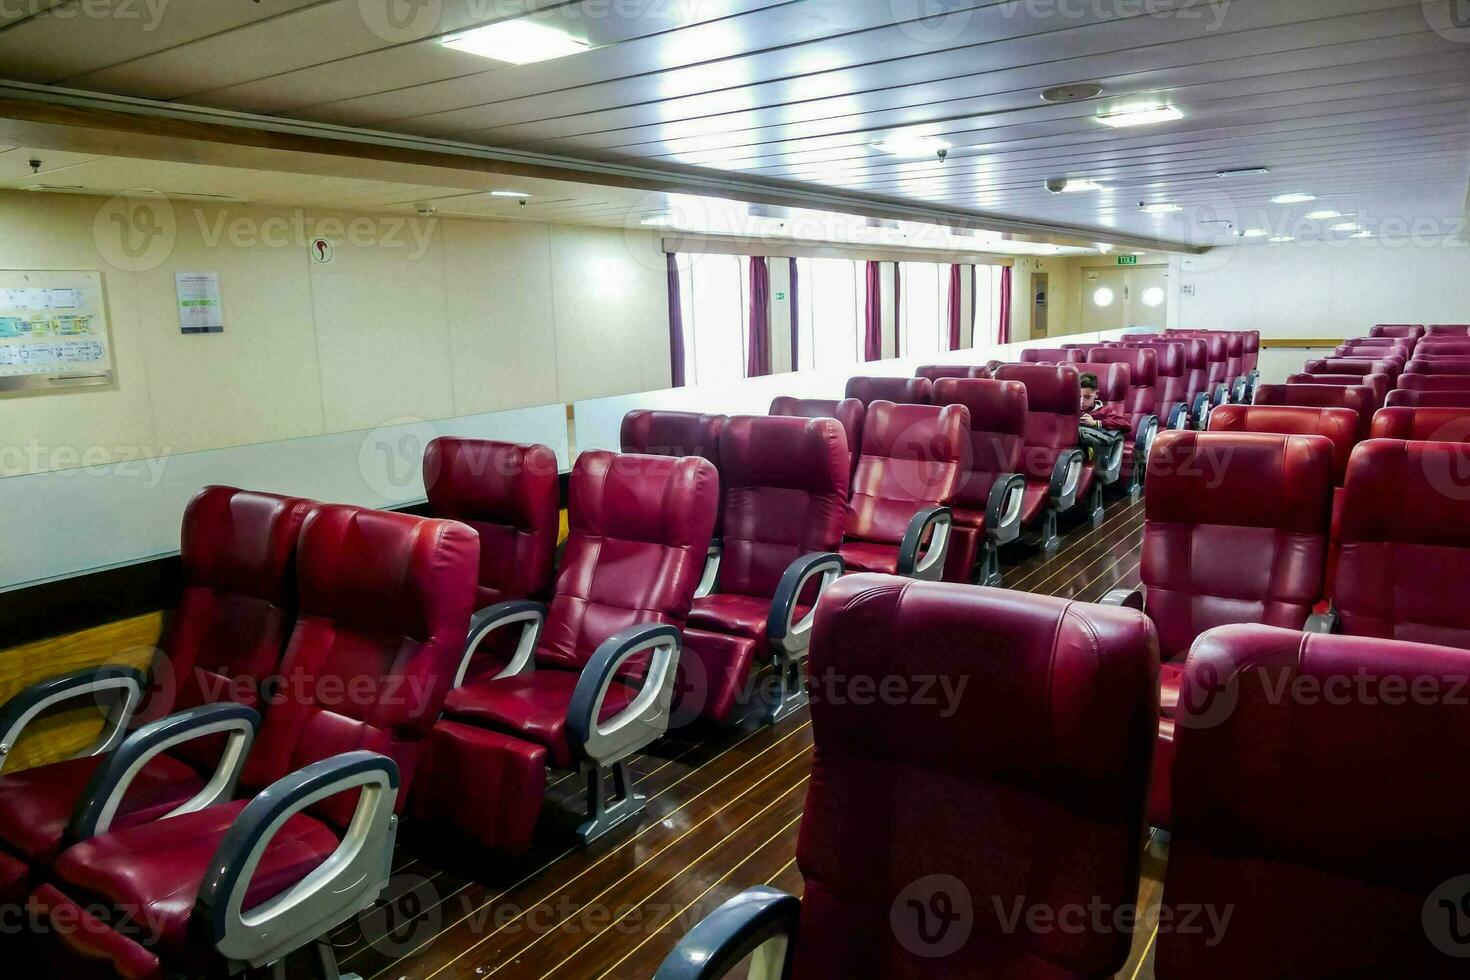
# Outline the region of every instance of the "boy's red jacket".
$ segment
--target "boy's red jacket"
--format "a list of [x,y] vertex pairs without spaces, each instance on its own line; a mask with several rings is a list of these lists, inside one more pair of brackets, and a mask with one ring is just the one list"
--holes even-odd
[[1130,419],[1119,407],[1105,403],[1099,403],[1098,408],[1090,413],[1094,421],[1104,429],[1116,431],[1127,431],[1131,426]]

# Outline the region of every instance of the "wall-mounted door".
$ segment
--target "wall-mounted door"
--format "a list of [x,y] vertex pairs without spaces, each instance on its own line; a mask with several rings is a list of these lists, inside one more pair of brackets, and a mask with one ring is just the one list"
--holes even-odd
[[1127,279],[1125,270],[1101,269],[1091,270],[1083,269],[1082,274],[1082,329],[1087,332],[1103,331],[1119,329],[1127,325],[1126,309],[1127,305]]
[[1031,276],[1033,300],[1031,339],[1048,337],[1049,276],[1047,273],[1036,273]]
[[1167,319],[1167,266],[1151,266],[1127,269],[1127,325],[1165,328]]

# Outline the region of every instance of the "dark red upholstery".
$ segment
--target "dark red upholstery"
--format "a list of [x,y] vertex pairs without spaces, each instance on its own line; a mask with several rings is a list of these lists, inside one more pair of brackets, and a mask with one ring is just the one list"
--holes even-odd
[[797,399],[789,396],[780,396],[773,400],[768,414],[775,416],[787,416],[809,418],[819,418],[828,417],[837,419],[844,429],[851,457],[851,469],[855,469],[860,452],[863,426],[866,412],[866,406],[858,399],[846,398],[839,401]]
[[951,505],[961,478],[970,422],[967,409],[960,405],[932,406],[904,405],[880,400],[869,405],[864,430],[862,451],[853,480],[845,527],[845,538],[840,551],[850,570],[893,572],[897,569],[898,547],[914,514],[927,508]]
[[1373,405],[1375,409],[1382,406],[1388,394],[1394,388],[1394,382],[1388,375],[1380,374],[1357,375],[1351,374],[1294,374],[1287,377],[1287,385],[1307,384],[1312,385],[1328,385],[1371,388],[1374,396]]
[[1333,601],[1344,633],[1470,648],[1470,483],[1470,446],[1462,442],[1412,442],[1376,439],[1360,444],[1350,461],[1341,527],[1341,552]]
[[[479,562],[477,534],[461,523],[327,504],[310,513],[302,527],[298,558],[300,610],[281,672],[281,688],[264,720],[240,782],[249,790],[260,790],[293,771],[344,752],[366,748],[394,759],[407,786],[457,666],[473,607]],[[198,891],[221,841],[248,801],[243,800],[104,834],[71,847],[54,863],[53,878],[61,894],[79,903],[125,912],[145,909],[156,935],[143,943],[173,971],[197,969],[211,962],[215,954],[190,923]],[[335,849],[356,805],[355,793],[324,799],[290,820],[268,847],[253,881],[246,905],[265,900],[301,880]],[[71,946],[68,935],[57,935],[57,945]]]
[[1160,412],[1156,391],[1157,375],[1157,352],[1150,348],[1111,346],[1092,349],[1088,355],[1088,364],[1121,364],[1128,367],[1128,397],[1121,407],[1130,420],[1129,438],[1125,439],[1122,472],[1125,479],[1132,475],[1135,464],[1135,437],[1143,420],[1149,416],[1158,416]]
[[1400,367],[1410,359],[1411,350],[1406,345],[1384,346],[1375,346],[1344,344],[1335,349],[1333,356],[1337,358],[1375,359],[1382,358],[1392,358],[1400,361]]
[[1470,324],[1436,324],[1428,326],[1426,335],[1428,338],[1447,337],[1465,337],[1470,336]]
[[1330,408],[1340,407],[1350,409],[1357,413],[1359,421],[1359,438],[1366,438],[1368,433],[1374,408],[1374,391],[1367,387],[1347,387],[1332,385],[1294,384],[1290,385],[1259,385],[1256,390],[1254,405],[1277,405]]
[[1407,371],[1397,380],[1397,387],[1401,389],[1423,391],[1470,391],[1470,376],[1455,374],[1440,374],[1412,373]]
[[1470,386],[1463,390],[1454,391],[1418,390],[1400,388],[1390,392],[1387,402],[1387,407],[1470,407]]
[[1237,405],[1221,405],[1210,415],[1209,432],[1257,432],[1290,435],[1320,435],[1328,438],[1332,447],[1332,478],[1334,486],[1342,486],[1345,480],[1348,460],[1353,448],[1358,443],[1359,412],[1346,408],[1322,408],[1279,406],[1258,404],[1253,406]]
[[927,378],[918,378],[857,376],[849,379],[846,386],[845,397],[858,399],[865,407],[870,407],[873,402],[881,400],[902,404],[928,405],[932,400],[932,382]]
[[[782,576],[793,561],[807,554],[837,551],[842,541],[849,492],[848,449],[842,427],[833,420],[780,417],[735,417],[728,420],[721,437],[721,474],[725,491],[725,539],[717,593],[695,599],[688,616],[676,715],[705,717],[718,723],[727,721],[759,655],[766,649],[770,604]],[[713,643],[710,633],[744,642]]]
[[1463,357],[1470,356],[1470,340],[1444,340],[1426,339],[1414,348],[1415,356],[1428,359],[1438,356],[1450,356]]
[[1417,354],[1406,366],[1403,372],[1424,375],[1446,375],[1463,376],[1470,375],[1470,357],[1453,357],[1437,356],[1430,358],[1421,357]]
[[1330,358],[1310,360],[1306,362],[1302,373],[1317,375],[1353,375],[1386,374],[1392,376],[1402,372],[1403,364],[1387,356],[1376,358]]
[[[1159,930],[1155,975],[1161,980],[1238,980],[1249,977],[1314,978],[1406,978],[1444,980],[1465,976],[1465,962],[1435,948],[1431,936],[1450,937],[1443,910],[1433,901],[1440,885],[1460,874],[1470,858],[1470,834],[1463,816],[1470,804],[1470,772],[1462,743],[1470,718],[1464,699],[1442,696],[1464,687],[1470,664],[1465,651],[1242,625],[1212,630],[1195,644],[1180,706],[1180,731],[1174,785],[1174,822],[1161,915],[1174,924],[1196,909],[1214,909],[1216,925]],[[1435,691],[1428,700],[1402,692]],[[1318,692],[1299,698],[1281,691]]]
[[1242,336],[1244,357],[1243,364],[1243,370],[1247,373],[1258,369],[1260,342],[1260,334],[1259,330],[1240,331]]
[[[1156,358],[1156,379],[1155,396],[1157,412],[1162,426],[1166,423],[1176,404],[1190,404],[1193,394],[1202,388],[1191,390],[1191,380],[1186,366],[1187,350],[1182,341],[1148,341],[1144,342],[1130,342],[1126,345],[1154,351]],[[1200,363],[1203,368],[1203,358],[1201,350]]]
[[[621,427],[620,440],[623,453],[677,457],[692,456],[707,459],[718,471],[719,461],[718,438],[725,418],[720,415],[644,410],[634,410],[626,413]],[[722,510],[716,514],[714,536],[717,540],[723,533]]]
[[1380,324],[1373,327],[1370,333],[1370,337],[1405,338],[1416,340],[1425,335],[1425,327],[1421,325],[1395,324]]
[[1192,336],[1203,341],[1206,347],[1206,391],[1212,391],[1218,385],[1226,382],[1231,376],[1229,372],[1228,339],[1221,334],[1190,334],[1186,332],[1177,333],[1169,331],[1168,336]]
[[934,383],[947,378],[976,379],[990,378],[990,372],[982,365],[946,364],[944,365],[924,365],[917,369],[915,373],[917,377],[926,378]]
[[478,608],[502,601],[543,595],[549,587],[559,531],[558,466],[554,452],[546,446],[448,437],[434,439],[425,451],[424,478],[430,510],[434,516],[459,521],[475,529],[481,540]]
[[1245,338],[1243,333],[1238,331],[1223,331],[1227,339],[1227,376],[1232,380],[1243,376],[1245,372]]
[[[860,575],[841,579],[820,602],[811,654],[812,677],[835,674],[848,680],[922,676],[969,682],[956,700],[823,698],[814,690],[811,711],[816,747],[796,858],[805,883],[795,955],[795,975],[803,977],[983,977],[1001,980],[1073,980],[1111,976],[1128,958],[1131,932],[1114,928],[1071,930],[1002,925],[1020,896],[1028,906],[1057,909],[1095,902],[1112,909],[1136,901],[1150,739],[1156,722],[1154,637],[1145,619],[1128,611],[1015,592]],[[942,959],[918,934],[911,909],[943,901],[922,887],[938,873],[959,881],[943,893],[974,911],[968,940]]]
[[[310,501],[214,485],[201,491],[188,505],[182,522],[181,553],[185,583],[179,606],[161,646],[166,659],[138,716],[144,722],[215,701],[235,700],[260,708],[259,685],[278,670],[294,614],[296,548],[301,526],[314,504]],[[46,869],[57,856],[67,823],[102,758],[84,757],[0,776],[0,855],[7,852],[24,866]],[[197,793],[217,764],[217,746],[211,743],[187,743],[153,760],[141,771],[114,824],[123,827],[160,817]]]
[[946,581],[968,582],[977,562],[984,536],[986,511],[992,488],[1000,475],[1019,472],[1027,415],[1027,394],[1024,384],[1012,381],[946,379],[936,383],[934,393],[936,405],[963,405],[969,413],[968,451],[965,466],[953,499],[954,522],[945,574]]
[[1086,348],[1067,348],[1029,348],[1021,352],[1021,363],[1030,364],[1051,364],[1077,362],[1086,361]]
[[1394,439],[1420,441],[1461,442],[1470,441],[1470,407],[1386,407],[1375,414],[1370,436],[1376,439]]
[[[996,372],[996,380],[1020,382],[1027,390],[1027,415],[1020,471],[1027,481],[1026,499],[1023,505],[1023,523],[1029,524],[1043,512],[1053,471],[1061,454],[1077,447],[1080,410],[1080,370],[1076,364],[1057,365],[1006,365]],[[1085,499],[1093,478],[1091,466],[1084,468],[1078,499]]]

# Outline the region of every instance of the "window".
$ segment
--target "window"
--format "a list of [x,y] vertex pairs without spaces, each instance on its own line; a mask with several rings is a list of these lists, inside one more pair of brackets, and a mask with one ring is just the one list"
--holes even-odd
[[[798,260],[799,287],[802,295],[804,341],[806,324],[810,324],[810,343],[803,343],[802,365],[823,369],[858,363],[861,338],[859,324],[865,301],[860,291],[866,282],[859,274],[860,263],[849,259],[812,258]],[[811,361],[807,361],[809,348]]]
[[903,357],[935,354],[947,347],[949,266],[930,263],[900,263],[900,298],[902,306],[900,327],[903,339],[900,349]]
[[1115,297],[1113,290],[1107,287],[1101,287],[1096,290],[1093,295],[1093,301],[1096,306],[1101,307],[1106,307],[1111,306],[1114,301]]
[[1144,304],[1151,308],[1157,308],[1163,304],[1165,297],[1164,289],[1155,286],[1145,289],[1141,297]]
[[692,385],[709,385],[743,378],[745,362],[744,353],[745,321],[748,314],[744,291],[748,272],[742,270],[743,257],[708,254],[691,256],[687,265],[681,265],[681,290],[690,297],[687,307],[686,329],[688,333],[687,359],[690,367],[686,381]]

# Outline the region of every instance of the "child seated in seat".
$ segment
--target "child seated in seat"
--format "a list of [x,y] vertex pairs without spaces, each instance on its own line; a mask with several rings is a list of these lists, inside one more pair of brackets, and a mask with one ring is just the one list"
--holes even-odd
[[1099,381],[1095,373],[1086,373],[1081,376],[1081,413],[1079,419],[1079,445],[1088,452],[1090,461],[1105,458],[1111,449],[1130,427],[1130,421],[1122,411],[1102,401],[1098,396]]

